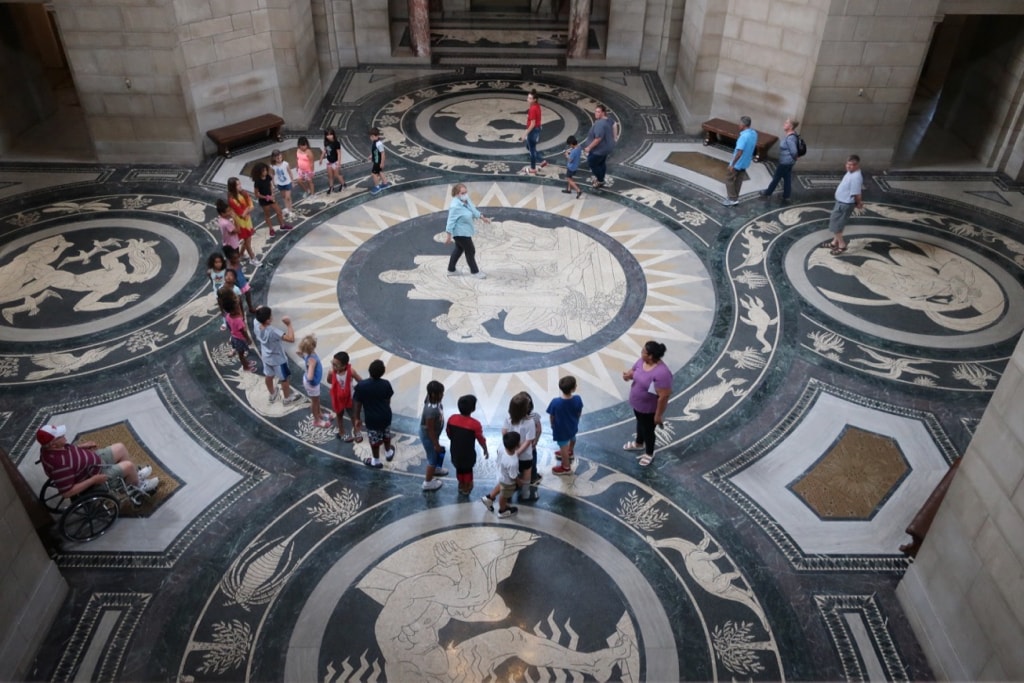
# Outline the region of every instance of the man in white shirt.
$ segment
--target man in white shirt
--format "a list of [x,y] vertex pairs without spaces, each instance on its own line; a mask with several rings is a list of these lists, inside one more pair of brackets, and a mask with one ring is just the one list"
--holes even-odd
[[832,240],[825,242],[821,246],[829,249],[832,255],[839,255],[846,251],[848,245],[843,238],[843,230],[852,213],[860,214],[863,210],[862,194],[863,188],[863,178],[859,167],[860,159],[858,155],[849,155],[846,164],[846,173],[835,191],[835,204],[829,219],[829,229],[833,234]]

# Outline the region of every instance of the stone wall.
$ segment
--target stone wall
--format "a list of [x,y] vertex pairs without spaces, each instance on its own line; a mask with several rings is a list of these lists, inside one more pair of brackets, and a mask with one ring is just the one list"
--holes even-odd
[[754,128],[777,134],[785,117],[802,117],[807,96],[811,89],[830,0],[812,0],[808,2],[792,2],[785,0],[732,0],[727,3],[704,0],[691,0],[686,3],[679,63],[672,92],[687,131],[696,134],[702,121],[715,117],[737,120],[742,114],[752,116]]
[[102,162],[196,162],[214,147],[204,136],[207,130],[266,112],[279,113],[288,125],[305,128],[323,93],[310,4],[285,0],[181,0],[141,3],[137,0],[56,0],[54,5],[66,52],[98,159]]
[[930,42],[940,0],[832,0],[803,121],[803,133],[809,144],[809,153],[800,163],[806,168],[840,167],[849,153],[859,154],[865,167],[872,170],[887,168],[901,136]]
[[[3,588],[0,592],[0,681],[25,680],[36,651],[57,614],[67,593],[67,586],[56,566],[47,555],[4,468],[0,468],[0,584]],[[0,449],[0,457],[7,459],[7,454]]]
[[955,478],[916,559],[898,587],[897,595],[939,680],[1024,680],[1024,577],[1024,339],[1018,345],[996,389]]
[[77,0],[55,0],[53,4],[67,57],[98,160],[113,162],[140,160],[140,145],[145,144],[145,158],[152,162],[196,160],[198,132],[189,114],[180,76],[182,64],[178,43],[178,29],[174,9],[169,3],[141,5],[131,0],[94,0],[88,3]]

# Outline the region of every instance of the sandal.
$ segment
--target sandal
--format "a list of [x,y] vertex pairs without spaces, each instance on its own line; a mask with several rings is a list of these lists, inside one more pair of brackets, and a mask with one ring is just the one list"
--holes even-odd
[[828,249],[833,249],[837,247],[833,239],[822,243],[819,246],[819,248]]
[[634,441],[627,441],[623,446],[623,450],[632,451],[639,451],[644,449],[644,445],[638,443]]
[[846,251],[848,247],[844,246],[842,247],[835,247],[831,249],[829,253],[834,256],[840,255]]
[[383,469],[383,463],[374,463],[372,457],[365,457],[362,462],[366,466],[375,469]]
[[354,440],[356,444],[357,443],[361,443],[363,442],[363,438],[361,435],[357,435]]
[[639,458],[639,465],[642,467],[647,467],[651,465],[654,459],[653,455],[645,454]]

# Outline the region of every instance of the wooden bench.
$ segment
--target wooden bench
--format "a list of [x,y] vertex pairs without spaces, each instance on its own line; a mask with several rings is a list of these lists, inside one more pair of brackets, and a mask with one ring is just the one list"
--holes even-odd
[[[703,122],[702,127],[704,134],[704,145],[708,145],[714,142],[721,142],[725,140],[730,140],[734,146],[740,132],[738,124],[733,122],[718,118]],[[779,140],[777,136],[758,131],[757,142],[755,146],[754,161],[761,161],[766,157],[768,150]]]
[[280,131],[285,121],[281,117],[271,114],[264,114],[240,122],[207,131],[207,136],[218,146],[218,153],[226,157],[231,157],[230,148],[242,143],[272,137],[278,142],[282,141]]

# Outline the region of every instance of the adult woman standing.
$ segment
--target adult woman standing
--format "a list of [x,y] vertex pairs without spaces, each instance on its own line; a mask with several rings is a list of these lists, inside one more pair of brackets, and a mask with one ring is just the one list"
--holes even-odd
[[663,417],[672,388],[672,375],[662,359],[666,350],[666,345],[653,341],[649,341],[642,347],[640,356],[631,369],[623,373],[623,380],[632,382],[629,397],[629,404],[633,408],[636,420],[636,439],[624,444],[623,449],[633,451],[644,451],[643,455],[639,456],[639,464],[643,467],[649,466],[654,459],[655,427],[663,425]]
[[475,233],[474,220],[478,218],[489,224],[490,219],[484,217],[469,198],[467,186],[460,183],[453,187],[446,228],[447,236],[446,244],[450,244],[454,239],[455,247],[450,258],[447,271],[449,276],[454,276],[459,274],[455,267],[464,252],[472,276],[479,278],[486,278],[485,274],[479,271],[475,258],[475,248],[472,238]]
[[538,101],[538,93],[534,88],[527,96],[528,108],[526,129],[522,137],[526,144],[530,160],[530,166],[527,173],[536,174],[538,164],[542,168],[548,165],[537,149],[541,134],[541,108]]

